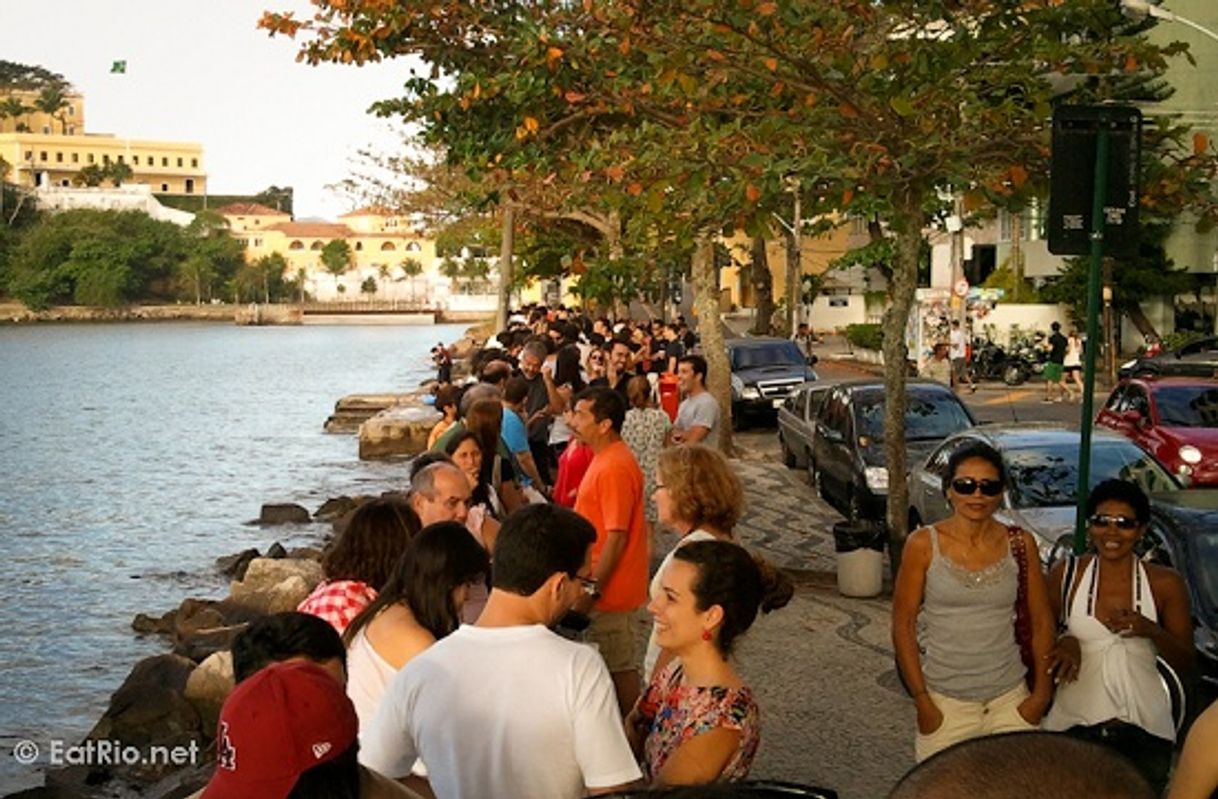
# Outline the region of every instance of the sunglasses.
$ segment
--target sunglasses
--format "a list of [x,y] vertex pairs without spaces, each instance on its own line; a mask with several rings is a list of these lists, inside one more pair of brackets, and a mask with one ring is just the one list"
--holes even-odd
[[1121,515],[1099,514],[1090,516],[1089,523],[1092,527],[1110,527],[1114,526],[1122,530],[1132,530],[1137,528],[1139,523],[1137,519]]
[[951,489],[960,495],[973,495],[979,490],[983,496],[993,497],[1000,495],[1003,490],[1003,483],[999,480],[985,479],[979,480],[972,478],[956,478],[951,481]]

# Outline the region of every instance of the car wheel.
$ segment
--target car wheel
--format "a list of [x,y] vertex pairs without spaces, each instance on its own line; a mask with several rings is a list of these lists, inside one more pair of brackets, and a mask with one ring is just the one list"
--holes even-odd
[[1028,376],[1026,369],[1022,365],[1013,364],[1005,367],[1003,371],[1003,379],[1006,384],[1010,386],[1016,386],[1020,385],[1026,381]]
[[796,464],[796,458],[794,454],[790,449],[787,444],[784,437],[780,433],[778,437],[781,449],[783,462],[788,469],[795,468]]
[[814,461],[809,456],[807,469],[809,482],[815,495],[822,499],[827,500],[819,471]]

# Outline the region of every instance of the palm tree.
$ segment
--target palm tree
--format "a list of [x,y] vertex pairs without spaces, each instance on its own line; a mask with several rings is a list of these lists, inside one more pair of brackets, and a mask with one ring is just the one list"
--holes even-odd
[[[9,96],[0,103],[0,118],[10,118],[15,120],[28,114],[31,109],[23,103],[21,99],[15,96]],[[19,133],[22,128],[22,125],[18,124],[14,127]]]
[[416,299],[415,290],[416,286],[415,282],[415,278],[423,272],[423,264],[416,259],[408,257],[402,261],[399,266],[405,277],[410,278],[411,288],[411,297],[412,301]]
[[70,105],[63,87],[59,85],[48,85],[43,88],[34,102],[34,109],[47,114],[60,122],[62,133],[66,134],[67,125],[66,118],[62,111]]
[[343,293],[345,288],[339,284],[339,279],[350,269],[352,258],[352,251],[348,242],[343,239],[333,239],[324,246],[321,253],[321,261],[326,270],[334,276],[338,293]]

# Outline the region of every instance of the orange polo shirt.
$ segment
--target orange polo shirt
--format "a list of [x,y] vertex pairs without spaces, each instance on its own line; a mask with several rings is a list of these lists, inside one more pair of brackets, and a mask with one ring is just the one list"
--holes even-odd
[[627,535],[626,543],[616,568],[608,580],[600,586],[602,596],[595,607],[600,612],[617,612],[632,611],[646,604],[650,553],[644,518],[643,475],[630,448],[620,440],[595,455],[579,486],[574,510],[595,525],[597,536],[592,552],[593,568],[596,566],[610,530],[625,530]]

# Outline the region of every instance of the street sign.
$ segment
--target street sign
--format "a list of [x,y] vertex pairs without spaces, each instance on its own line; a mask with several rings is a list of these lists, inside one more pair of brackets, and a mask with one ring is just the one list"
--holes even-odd
[[1108,175],[1103,207],[1103,254],[1113,256],[1136,256],[1139,242],[1138,217],[1139,196],[1138,169],[1140,158],[1142,115],[1138,109],[1125,106],[1060,106],[1054,111],[1048,237],[1048,250],[1055,255],[1086,255],[1091,252],[1092,220],[1092,195],[1095,177],[1097,135],[1102,129],[1108,133]]
[[963,298],[967,296],[970,288],[967,279],[962,278],[957,281],[954,286],[954,292],[957,297]]

